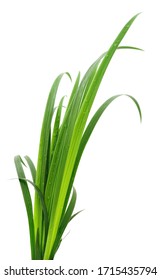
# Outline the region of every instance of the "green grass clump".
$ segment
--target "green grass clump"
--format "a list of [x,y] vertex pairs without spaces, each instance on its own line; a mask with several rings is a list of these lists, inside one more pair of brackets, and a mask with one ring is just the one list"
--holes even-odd
[[[91,119],[88,125],[86,125],[88,118],[91,109],[99,87],[106,70],[113,56],[117,49],[141,49],[127,46],[119,46],[122,40],[137,16],[136,15],[125,25],[107,52],[101,55],[90,67],[81,79],[79,73],[74,84],[67,107],[66,107],[64,116],[62,119],[62,110],[64,98],[63,96],[56,108],[55,101],[58,89],[62,78],[64,74],[71,78],[68,73],[60,74],[55,80],[51,88],[45,110],[41,131],[38,158],[37,169],[36,169],[31,159],[27,156],[25,158],[26,164],[19,155],[15,157],[15,164],[22,191],[28,218],[30,236],[31,254],[32,260],[49,260],[53,259],[61,243],[63,234],[68,224],[78,213],[73,214],[76,201],[76,191],[73,185],[78,166],[82,155],[86,145],[99,119],[105,110],[119,95],[112,96],[101,105]],[[34,210],[33,211],[32,201],[28,185],[32,184],[35,190]],[[26,179],[24,169],[27,164],[30,169],[33,181]],[[139,113],[141,119],[141,111],[137,102],[133,97],[128,95],[134,101]]]

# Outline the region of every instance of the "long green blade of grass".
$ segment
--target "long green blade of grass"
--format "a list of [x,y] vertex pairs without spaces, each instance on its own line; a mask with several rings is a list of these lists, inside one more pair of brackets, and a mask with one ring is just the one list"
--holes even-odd
[[[27,213],[28,219],[29,228],[30,234],[31,254],[33,261],[35,258],[35,241],[34,226],[33,215],[32,202],[30,194],[27,183],[26,181],[19,179],[24,200]],[[22,166],[23,162],[20,156],[18,155],[17,157],[16,155],[14,159],[17,172],[19,178],[25,178],[25,176],[24,171]]]

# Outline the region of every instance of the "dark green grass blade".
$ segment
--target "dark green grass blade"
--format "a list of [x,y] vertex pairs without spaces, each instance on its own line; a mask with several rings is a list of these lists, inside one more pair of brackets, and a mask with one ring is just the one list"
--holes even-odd
[[25,158],[30,169],[33,181],[35,184],[36,176],[36,169],[34,164],[30,157],[26,155]]
[[130,95],[125,94],[125,96],[129,97],[134,103],[136,106],[138,110],[140,118],[140,121],[142,121],[142,114],[140,106],[136,99],[132,96]]
[[36,260],[42,260],[43,258],[40,245],[39,238],[39,230],[38,228],[37,234],[35,246],[35,252]]
[[72,194],[71,201],[70,201],[67,209],[61,221],[59,231],[62,235],[64,231],[69,222],[70,222],[73,211],[75,207],[77,196],[77,194],[75,188],[73,188],[73,192]]
[[71,216],[70,221],[73,219],[79,214],[85,210],[81,210],[75,213]]
[[[50,91],[44,115],[41,132],[39,149],[38,160],[36,178],[36,186],[40,188],[41,192],[44,193],[45,184],[46,176],[46,170],[48,167],[48,149],[50,138],[50,134],[51,124],[56,96],[59,85],[64,73],[58,76],[54,82]],[[42,214],[41,207],[38,195],[36,194],[35,194],[34,215],[35,230],[35,234],[37,234],[37,230],[39,227],[39,234],[43,233],[42,232]],[[70,77],[70,76],[67,72],[66,74]],[[41,237],[38,239],[41,240]]]
[[54,206],[52,209],[51,217],[48,234],[47,242],[45,250],[44,259],[48,259],[51,253],[51,244],[54,244],[56,237],[60,221],[67,192],[74,165],[79,147],[87,119],[93,103],[94,99],[105,72],[110,62],[110,61],[122,40],[125,35],[130,27],[137,16],[136,15],[127,23],[119,34],[107,53],[102,60],[88,88],[76,121],[70,145],[63,177],[61,185],[57,203],[56,204],[56,209]]
[[[30,236],[31,251],[31,255],[33,260],[35,259],[35,239],[34,226],[33,215],[32,202],[29,190],[27,183],[27,182],[20,180],[19,180],[21,187],[22,192],[24,200],[27,213],[28,219],[29,228]],[[20,156],[16,156],[14,159],[15,164],[18,176],[18,177],[22,177],[25,178],[25,174],[22,165],[23,161],[22,161]]]
[[46,234],[47,236],[48,228],[48,223],[49,225],[48,216],[47,209],[45,204],[44,197],[42,193],[38,187],[30,180],[25,178],[19,177],[18,179],[21,181],[25,181],[30,183],[34,188],[38,195],[41,203],[42,210],[43,210],[45,225],[46,230]]

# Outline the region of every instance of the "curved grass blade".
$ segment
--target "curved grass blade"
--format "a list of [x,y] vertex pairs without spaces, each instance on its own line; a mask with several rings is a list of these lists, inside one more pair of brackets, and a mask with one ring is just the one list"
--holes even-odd
[[30,157],[26,155],[24,158],[25,158],[30,169],[33,181],[35,184],[36,176],[36,169],[34,164]]
[[[81,141],[77,155],[73,170],[70,182],[67,193],[66,199],[64,204],[63,213],[65,210],[66,206],[68,202],[68,199],[70,195],[71,190],[74,180],[83,152],[88,141],[97,123],[101,116],[107,108],[113,101],[119,97],[123,96],[125,94],[120,94],[122,95],[116,95],[110,98],[101,105],[92,118],[89,123],[85,131],[81,140]],[[129,95],[125,95],[132,99],[132,100],[135,104],[139,114],[140,120],[141,122],[142,120],[142,115],[140,107],[136,99]]]
[[120,46],[116,49],[130,49],[134,50],[145,51],[143,49],[135,47],[129,46]]
[[[19,180],[21,187],[22,192],[24,200],[27,213],[29,228],[30,236],[31,252],[32,260],[36,259],[35,258],[35,237],[34,226],[33,215],[32,202],[28,186],[26,181]],[[15,156],[14,160],[16,169],[17,171],[18,177],[22,177],[25,178],[25,174],[22,166],[23,162],[20,156],[18,155],[19,156]]]
[[136,99],[132,96],[127,94],[124,95],[128,97],[135,103],[135,104],[138,110],[140,118],[141,123],[142,121],[142,114],[140,106]]
[[84,210],[80,210],[71,216],[70,221],[73,219],[79,214],[85,210],[83,209]]

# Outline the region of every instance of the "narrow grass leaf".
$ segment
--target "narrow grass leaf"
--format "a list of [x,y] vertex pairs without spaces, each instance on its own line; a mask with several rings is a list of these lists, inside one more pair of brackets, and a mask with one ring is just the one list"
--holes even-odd
[[[35,257],[35,238],[34,227],[33,214],[32,203],[30,194],[28,186],[26,181],[23,181],[19,179],[23,196],[26,209],[28,218],[29,229],[30,235],[31,253],[32,258],[34,261]],[[20,156],[18,155],[19,156],[15,156],[14,160],[16,169],[17,171],[18,177],[22,177],[25,178],[25,177],[24,171],[22,165],[23,162]]]
[[116,49],[130,49],[134,50],[145,51],[142,49],[137,47],[127,46],[120,46]]
[[60,125],[61,116],[63,103],[65,96],[63,96],[60,101],[57,109],[57,113],[55,119],[53,131],[51,145],[51,159],[55,148],[55,147],[58,137]]
[[25,158],[30,169],[33,181],[35,184],[36,176],[36,169],[34,164],[30,157],[26,155],[24,158]]
[[139,113],[140,121],[142,121],[142,114],[140,106],[136,99],[132,96],[127,94],[124,95],[128,97],[135,103],[135,104],[137,108]]
[[35,252],[36,260],[42,260],[42,253],[40,244],[39,239],[39,230],[38,228],[37,235],[35,246]]
[[45,203],[44,197],[42,193],[38,187],[30,180],[25,178],[19,177],[18,179],[21,181],[25,181],[30,183],[34,188],[38,195],[41,203],[42,210],[43,210],[45,224],[46,232],[46,236],[47,234],[49,221],[48,220],[48,216],[47,209]]

